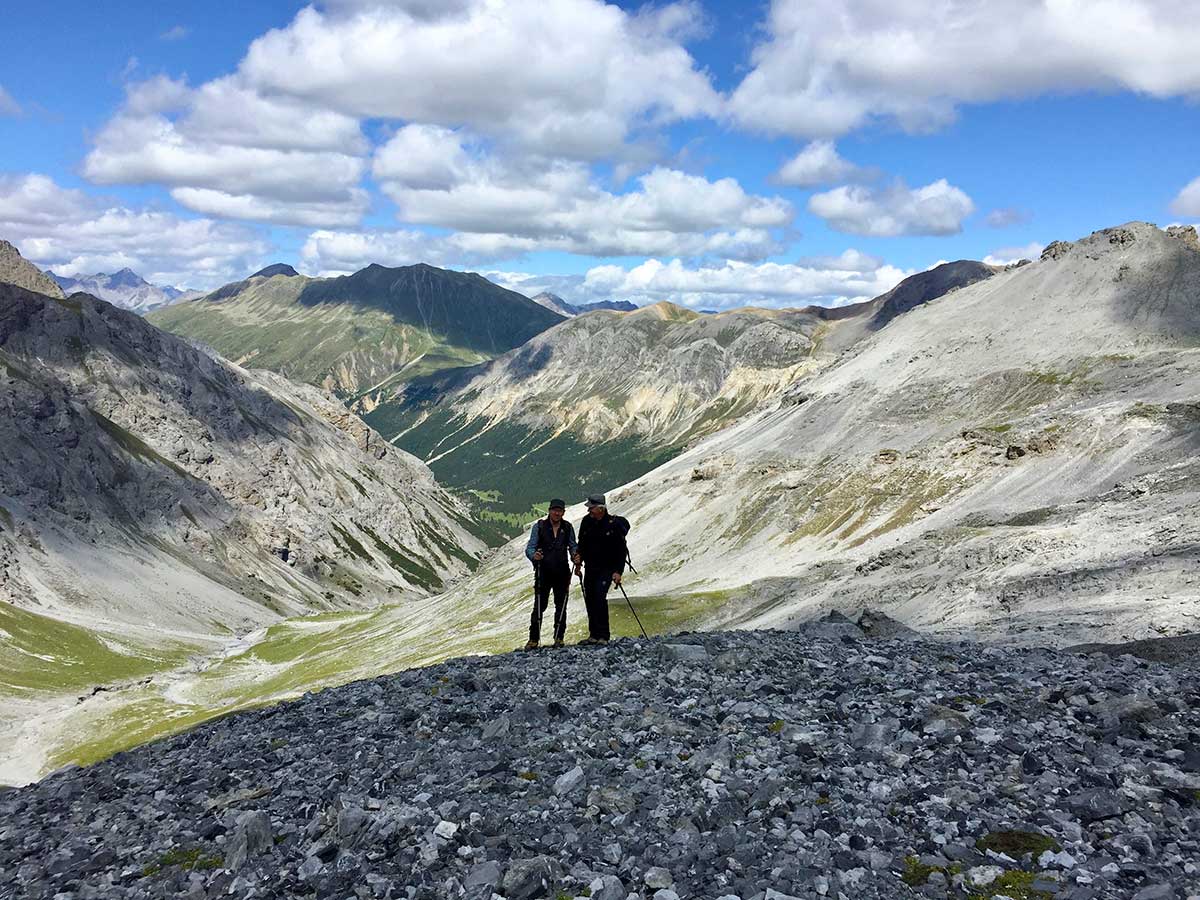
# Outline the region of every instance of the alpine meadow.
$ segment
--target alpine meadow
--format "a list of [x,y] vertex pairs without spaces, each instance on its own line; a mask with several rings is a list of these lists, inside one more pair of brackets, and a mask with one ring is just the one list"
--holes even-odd
[[1200,7],[1177,0],[946,0],[933,4],[832,0],[326,0],[206,5],[59,1],[7,10],[0,73],[0,900],[1200,900]]

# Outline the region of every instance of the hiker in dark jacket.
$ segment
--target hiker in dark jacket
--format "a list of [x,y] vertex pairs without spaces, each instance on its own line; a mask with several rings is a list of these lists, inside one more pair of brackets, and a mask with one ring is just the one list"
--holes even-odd
[[609,515],[604,494],[595,494],[587,498],[588,515],[581,521],[579,529],[578,552],[575,558],[577,576],[581,573],[581,566],[586,566],[586,573],[583,577],[584,599],[588,617],[589,637],[579,643],[583,645],[606,644],[610,638],[607,593],[613,584],[620,585],[625,568],[627,556],[626,539],[629,529],[629,522],[622,517]]
[[578,554],[574,527],[564,519],[565,505],[561,499],[553,499],[550,504],[547,517],[536,522],[531,531],[525,553],[536,568],[536,603],[531,619],[529,640],[524,649],[531,650],[539,648],[541,619],[547,607],[551,590],[554,594],[555,609],[553,638],[555,648],[563,645],[566,627],[567,601],[571,578],[571,560]]

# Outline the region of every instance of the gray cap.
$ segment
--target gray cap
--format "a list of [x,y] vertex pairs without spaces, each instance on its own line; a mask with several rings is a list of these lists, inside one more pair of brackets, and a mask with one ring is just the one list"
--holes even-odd
[[604,494],[592,494],[587,497],[586,505],[589,509],[595,506],[599,506],[606,507],[606,499]]
[[564,501],[560,499],[556,498],[551,500],[549,504],[548,509],[552,510],[557,508],[565,511],[566,506]]

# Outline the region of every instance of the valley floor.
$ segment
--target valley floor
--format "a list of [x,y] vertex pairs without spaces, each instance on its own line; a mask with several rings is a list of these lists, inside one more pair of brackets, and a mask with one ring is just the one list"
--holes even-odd
[[825,620],[795,632],[722,632],[448,662],[308,695],[296,702],[244,713],[0,796],[0,898],[310,897],[477,898],[591,897],[609,899],[865,897],[1181,898],[1200,894],[1200,752],[1192,738],[1200,728],[1200,670],[1134,658],[871,636],[845,620]]

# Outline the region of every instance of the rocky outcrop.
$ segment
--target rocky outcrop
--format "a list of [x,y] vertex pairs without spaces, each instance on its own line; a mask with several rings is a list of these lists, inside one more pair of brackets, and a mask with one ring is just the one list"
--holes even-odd
[[1200,675],[1138,660],[899,639],[874,639],[848,619],[809,624],[799,632],[730,632],[552,651],[553,659],[524,654],[467,659],[312,694],[292,704],[242,714],[0,796],[0,869],[17,897],[190,898],[227,896],[423,898],[751,898],[955,896],[1119,898],[1183,897],[1194,890],[1200,759],[1192,737],[1200,725]]
[[29,290],[57,298],[64,298],[64,293],[54,279],[23,258],[17,248],[7,241],[0,240],[0,284],[11,284]]

